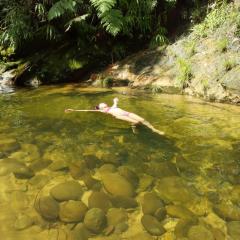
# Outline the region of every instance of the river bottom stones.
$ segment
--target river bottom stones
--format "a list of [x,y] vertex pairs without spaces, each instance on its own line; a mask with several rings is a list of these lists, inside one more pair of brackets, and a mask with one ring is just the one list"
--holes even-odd
[[78,182],[74,181],[70,181],[62,183],[61,183],[52,188],[50,191],[51,196],[55,199],[59,201],[75,200],[79,200],[83,192],[82,189],[82,187]]
[[232,222],[228,222],[227,225],[227,229],[228,233],[231,237],[234,240],[239,240],[240,236],[240,221],[230,221]]
[[221,218],[232,221],[236,221],[240,220],[240,208],[234,205],[224,204],[226,203],[223,203],[215,205],[213,209]]
[[197,217],[189,210],[183,206],[179,205],[168,205],[167,207],[166,205],[166,210],[168,215],[172,217],[177,217],[177,218],[192,220],[193,222],[194,218],[197,222]]
[[112,204],[109,198],[105,193],[101,192],[93,192],[90,196],[88,200],[88,204],[89,208],[99,208],[103,210],[105,212],[107,212],[108,209],[112,207]]
[[63,202],[60,205],[59,217],[61,221],[69,223],[74,222],[79,222],[83,220],[84,216],[87,211],[87,207],[84,203],[80,201],[76,201],[70,200],[71,201]]
[[165,230],[160,222],[154,217],[150,215],[143,215],[142,220],[141,218],[141,222],[146,231],[150,234],[155,236],[159,236],[163,234],[164,232],[165,234]]
[[106,191],[115,196],[132,197],[134,194],[134,190],[132,186],[125,178],[120,175],[116,173],[107,173],[102,175],[102,180],[104,187],[106,190]]
[[128,217],[127,213],[125,209],[112,208],[108,210],[107,215],[107,220],[108,226],[113,226],[115,231],[115,233],[119,234],[127,230],[128,229],[128,225],[127,223]]
[[35,208],[37,211],[44,219],[49,220],[55,220],[58,218],[59,214],[59,206],[58,202],[53,199],[53,198],[49,196],[44,196],[46,197],[40,197],[35,203]]
[[205,240],[203,239],[210,240],[214,240],[214,238],[212,234],[208,229],[201,225],[195,225],[197,226],[192,226],[188,232],[188,238],[191,240]]
[[84,220],[84,224],[88,230],[96,234],[100,233],[106,226],[107,220],[106,222],[106,217],[103,211],[104,210],[102,210],[98,208],[91,208],[86,214]]
[[161,199],[154,193],[147,193],[143,196],[142,203],[142,211],[145,215],[146,214],[154,215],[157,209],[164,207],[164,205]]
[[14,224],[14,228],[17,230],[22,230],[27,228],[33,225],[33,221],[28,215],[24,214],[19,214],[17,217],[17,218]]

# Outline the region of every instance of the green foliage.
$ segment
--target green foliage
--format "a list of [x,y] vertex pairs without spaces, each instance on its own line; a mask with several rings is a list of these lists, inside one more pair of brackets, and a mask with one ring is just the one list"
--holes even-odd
[[32,28],[29,15],[27,14],[26,10],[18,5],[16,5],[11,8],[6,14],[2,26],[3,30],[0,34],[0,44],[7,47],[9,46],[15,49],[21,46],[24,41],[31,39],[33,35]]
[[214,6],[202,23],[195,25],[192,29],[193,32],[196,38],[202,37],[206,37],[209,33],[210,34],[220,26],[224,24],[227,18],[229,18],[229,14],[231,9],[231,6],[225,3],[225,1],[222,2],[218,4],[212,6]]
[[196,49],[196,41],[189,39],[188,41],[184,42],[184,49],[188,56],[188,57],[192,57],[195,53]]
[[160,46],[162,46],[168,43],[168,40],[166,36],[167,32],[165,28],[161,27],[159,27],[159,28],[156,34],[155,34],[150,42],[150,48],[154,48]]
[[107,88],[108,88],[112,87],[113,83],[113,78],[109,77],[107,77],[103,79],[102,82],[102,87]]
[[185,88],[187,87],[192,77],[192,73],[191,66],[190,61],[189,63],[186,59],[180,58],[178,60],[177,58],[178,70],[178,76],[177,78],[179,86],[184,89]]
[[216,43],[216,47],[219,52],[225,52],[227,49],[229,42],[227,38],[224,38],[220,40]]
[[226,60],[224,62],[224,68],[226,72],[229,71],[234,68],[237,64],[236,60],[230,59]]
[[64,14],[68,12],[74,13],[75,11],[76,3],[77,5],[76,1],[72,0],[60,0],[53,5],[48,12],[48,20],[50,21],[56,18],[60,17]]
[[159,86],[155,85],[151,85],[150,89],[152,93],[156,94],[157,93],[161,93],[162,92],[162,88]]

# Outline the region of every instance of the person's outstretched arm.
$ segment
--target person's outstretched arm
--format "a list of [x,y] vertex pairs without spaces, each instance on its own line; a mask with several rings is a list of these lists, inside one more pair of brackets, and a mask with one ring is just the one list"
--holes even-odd
[[82,110],[78,109],[80,110],[76,109],[65,109],[65,113],[72,112],[103,112],[99,110]]

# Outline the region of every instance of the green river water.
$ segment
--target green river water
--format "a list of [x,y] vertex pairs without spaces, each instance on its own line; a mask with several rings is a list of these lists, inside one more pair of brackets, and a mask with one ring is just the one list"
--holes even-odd
[[[121,89],[107,90],[80,88],[76,85],[42,87],[34,90],[20,89],[13,93],[0,95],[0,239],[7,240],[69,239],[74,240],[97,239],[128,239],[203,240],[240,239],[240,107],[206,102],[191,97],[172,95],[155,95]],[[111,104],[114,97],[118,97],[120,107],[142,116],[158,129],[165,132],[164,136],[157,135],[144,127],[137,127],[135,134],[129,124],[102,113],[64,113],[65,108],[91,109],[100,102]]]

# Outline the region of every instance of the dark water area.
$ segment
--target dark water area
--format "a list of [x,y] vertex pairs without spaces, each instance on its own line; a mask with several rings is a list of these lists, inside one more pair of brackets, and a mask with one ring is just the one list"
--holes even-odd
[[[174,95],[154,95],[138,92],[123,95],[124,89],[107,90],[90,88],[80,88],[74,84],[55,87],[43,87],[32,90],[21,89],[12,93],[0,95],[0,233],[3,239],[138,239],[239,239],[240,219],[240,108],[232,105],[209,103],[194,98]],[[64,113],[65,108],[84,109],[91,109],[100,102],[105,102],[111,105],[114,97],[118,97],[120,107],[143,117],[159,130],[164,131],[165,135],[161,136],[141,125],[134,132],[129,124],[103,113]],[[99,216],[98,226],[90,221],[92,213],[97,220]],[[85,204],[86,211],[78,205]],[[119,219],[119,223],[112,220]]]

